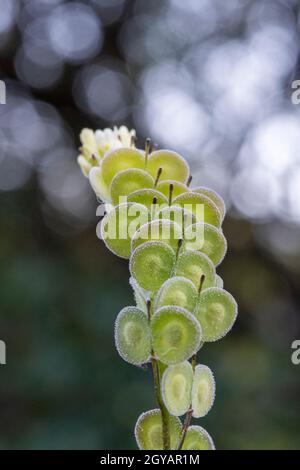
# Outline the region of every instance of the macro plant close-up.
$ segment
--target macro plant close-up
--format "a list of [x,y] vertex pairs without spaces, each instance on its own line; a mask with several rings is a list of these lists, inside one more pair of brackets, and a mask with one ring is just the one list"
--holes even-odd
[[158,408],[140,414],[135,426],[135,436],[138,447],[144,450],[214,450],[215,446],[212,437],[202,426],[191,424],[192,418],[202,418],[209,412],[214,402],[216,390],[215,378],[212,370],[201,362],[201,348],[205,345],[219,340],[229,332],[235,322],[237,314],[237,305],[232,295],[223,288],[223,280],[215,271],[226,254],[227,243],[221,227],[227,210],[222,197],[207,187],[192,187],[192,177],[187,161],[179,154],[171,150],[153,150],[150,138],[145,141],[145,149],[136,148],[136,132],[123,126],[119,128],[99,130],[84,129],[80,136],[82,144],[78,161],[84,175],[88,178],[97,197],[107,212],[101,221],[100,234],[108,249],[115,255],[129,260],[130,284],[134,293],[135,305],[124,307],[118,314],[115,324],[115,343],[120,356],[130,364],[152,370],[155,395]]
[[40,449],[54,456],[41,461],[71,465],[118,464],[132,468],[146,464],[170,464],[201,465],[212,460],[240,461],[240,451],[247,451],[244,460],[249,465],[257,459],[255,451],[282,451],[275,464],[286,465],[292,451],[300,448],[300,0],[0,0],[0,450],[20,451],[25,465]]

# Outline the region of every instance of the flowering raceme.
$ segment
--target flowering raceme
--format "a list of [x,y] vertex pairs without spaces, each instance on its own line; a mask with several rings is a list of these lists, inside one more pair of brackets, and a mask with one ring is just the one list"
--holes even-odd
[[[141,450],[211,450],[215,448],[212,439],[206,430],[197,425],[191,425],[191,419],[205,416],[213,405],[215,394],[215,379],[209,367],[197,362],[197,354],[204,343],[218,341],[231,330],[237,315],[237,305],[233,297],[223,289],[223,281],[215,271],[227,251],[227,243],[221,228],[225,215],[225,206],[221,197],[214,191],[205,187],[190,188],[191,178],[189,166],[183,157],[171,150],[151,150],[150,139],[146,140],[145,151],[135,148],[135,131],[123,127],[94,132],[85,128],[80,135],[82,145],[78,162],[83,172],[88,178],[97,196],[106,204],[107,212],[101,222],[101,237],[110,251],[116,255],[129,260],[130,280],[136,305],[123,308],[116,318],[115,329],[116,348],[123,359],[136,366],[151,365],[158,408],[144,413],[138,418],[135,428],[136,441]],[[180,416],[186,416],[181,423]]]
[[88,176],[90,170],[93,166],[97,166],[106,152],[123,147],[129,147],[133,145],[135,138],[135,131],[133,130],[129,131],[126,126],[121,126],[120,128],[114,127],[114,129],[107,128],[103,130],[98,130],[94,132],[90,129],[84,128],[80,134],[80,138],[82,145],[80,148],[80,154],[78,157],[78,162],[84,175]]

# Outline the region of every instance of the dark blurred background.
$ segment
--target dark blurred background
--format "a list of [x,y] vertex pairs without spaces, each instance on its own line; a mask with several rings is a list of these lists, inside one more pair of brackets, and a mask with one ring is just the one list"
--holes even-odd
[[291,343],[300,336],[300,105],[291,104],[292,81],[299,78],[299,0],[146,0],[98,0],[65,2],[60,0],[0,0],[0,77],[7,85],[7,103],[0,106],[0,338],[7,344],[7,365],[0,365],[0,449],[135,449],[133,430],[138,414],[155,406],[150,374],[127,364],[118,357],[114,344],[114,321],[119,309],[134,302],[128,282],[128,263],[110,254],[96,236],[96,199],[76,163],[81,127],[101,128],[125,123],[137,130],[140,146],[148,135],[161,147],[168,147],[182,153],[189,160],[195,183],[210,186],[222,194],[229,210],[224,229],[229,242],[229,252],[219,271],[227,288],[239,302],[239,318],[231,334],[217,343],[204,345],[200,360],[214,370],[218,387],[216,403],[209,415],[198,422],[211,433],[219,449],[300,449],[300,367],[291,363]]

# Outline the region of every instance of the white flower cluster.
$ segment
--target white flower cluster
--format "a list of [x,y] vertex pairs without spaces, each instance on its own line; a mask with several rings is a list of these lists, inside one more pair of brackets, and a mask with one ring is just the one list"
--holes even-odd
[[135,147],[135,141],[136,133],[134,129],[130,130],[125,126],[117,127],[116,126],[112,129],[106,128],[103,130],[98,130],[94,131],[87,128],[83,129],[80,135],[80,140],[82,144],[80,148],[80,154],[77,160],[80,167],[84,175],[88,176],[90,171],[93,166],[98,166],[100,161],[107,152],[123,147]]

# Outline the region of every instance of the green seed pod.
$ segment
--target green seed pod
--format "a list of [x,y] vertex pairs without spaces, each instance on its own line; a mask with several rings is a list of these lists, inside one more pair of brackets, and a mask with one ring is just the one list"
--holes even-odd
[[101,162],[101,167],[104,181],[108,187],[111,183],[113,178],[118,172],[132,168],[144,169],[145,161],[143,152],[136,149],[123,147],[110,152],[105,155]]
[[142,204],[128,203],[123,203],[116,207],[107,214],[106,214],[101,223],[101,237],[110,251],[122,258],[129,259],[131,252],[131,239],[136,230],[149,219],[149,214],[147,209]]
[[156,187],[158,191],[159,191],[163,194],[168,198],[169,198],[170,190],[170,185],[174,186],[173,187],[172,195],[174,199],[175,198],[181,194],[189,191],[189,188],[183,183],[178,181],[172,180],[165,180],[159,182]]
[[[163,206],[168,204],[168,200],[167,199],[163,194],[158,191],[154,189],[141,189],[135,191],[128,195],[128,201],[130,202],[134,202],[139,203],[145,205],[148,209],[149,211],[153,212],[154,206]],[[154,200],[156,201],[154,205]]]
[[222,278],[217,274],[216,273],[215,282],[215,287],[217,287],[223,289],[224,285],[224,282]]
[[215,380],[212,372],[210,368],[204,365],[197,365],[194,372],[194,377],[193,381],[191,397],[192,401],[193,417],[197,418],[204,417],[210,410],[213,405],[215,398]]
[[168,365],[176,364],[188,359],[199,349],[202,337],[201,326],[194,316],[183,308],[171,306],[173,307],[163,307],[156,311],[151,320],[152,343],[154,351],[159,360]]
[[203,333],[203,341],[208,342],[216,341],[226,335],[232,327],[236,319],[237,313],[237,304],[231,294],[224,290],[215,287],[213,288],[207,289],[201,294],[195,314],[202,327]]
[[173,180],[181,182],[186,183],[189,176],[189,167],[185,159],[177,153],[173,151],[165,150],[158,150],[151,153],[148,160],[147,167],[147,171],[155,178],[160,168],[162,167],[161,180]]
[[178,205],[186,209],[191,211],[196,217],[197,221],[202,222],[208,223],[219,228],[221,225],[221,215],[217,207],[213,201],[205,195],[193,192],[189,191],[191,192],[184,193],[176,197],[173,202],[174,205]]
[[213,226],[209,224],[204,224],[200,222],[196,224],[191,225],[186,229],[185,236],[185,243],[184,245],[186,249],[202,251],[204,253],[211,259],[215,266],[218,266],[222,261],[226,253],[227,249],[227,242],[222,231]]
[[162,395],[164,403],[170,414],[176,416],[181,416],[187,412],[191,403],[191,393],[193,381],[193,370],[191,364],[187,361],[170,366],[164,372],[161,385]]
[[148,241],[161,241],[171,246],[173,250],[177,251],[178,243],[182,236],[182,231],[179,225],[171,221],[167,220],[160,220],[156,219],[141,226],[132,237],[132,251],[139,246],[144,243]]
[[176,306],[184,308],[189,311],[193,312],[196,306],[198,295],[197,290],[194,285],[190,280],[183,277],[172,277],[165,282],[161,287],[156,297],[155,302],[155,310],[165,306]]
[[[139,449],[144,450],[163,450],[162,418],[160,409],[154,409],[140,415],[135,426],[135,436]],[[181,423],[178,417],[173,416],[169,416],[169,423],[170,444],[171,450],[176,450],[179,442],[181,431]]]
[[94,167],[90,170],[89,175],[89,180],[92,187],[96,195],[104,202],[111,202],[109,187],[104,181],[102,171],[100,167]]
[[196,218],[193,213],[187,210],[186,210],[179,206],[166,206],[157,214],[157,218],[159,219],[163,219],[170,220],[176,223],[181,227],[184,225],[184,229],[191,225],[195,223],[196,223]]
[[182,450],[215,450],[215,446],[211,437],[205,429],[199,426],[190,426],[187,431],[183,446],[182,445]]
[[139,308],[146,313],[148,313],[147,310],[147,301],[149,297],[149,293],[139,286],[136,280],[132,277],[129,278],[129,283],[133,289],[134,297],[137,307]]
[[139,169],[127,169],[119,172],[114,176],[110,186],[110,194],[112,202],[115,205],[120,203],[120,197],[128,196],[131,193],[137,190],[147,188],[154,188],[154,181],[152,177],[146,171]]
[[225,203],[222,197],[215,191],[209,188],[205,187],[196,187],[198,188],[193,188],[192,191],[201,194],[203,194],[210,198],[215,204],[219,210],[222,220],[224,220],[226,209]]
[[170,276],[174,266],[175,260],[175,256],[174,252],[170,246],[162,242],[151,241],[142,244],[133,251],[130,261],[130,270],[131,274],[137,281],[141,287],[149,291],[157,291],[160,287]]
[[176,264],[175,273],[178,276],[182,276],[191,280],[198,289],[201,276],[204,275],[205,279],[203,285],[203,289],[214,286],[215,284],[215,268],[211,260],[203,253],[196,251],[192,250],[183,251],[179,256]]
[[116,347],[121,357],[128,362],[135,365],[140,365],[149,361],[151,356],[151,343],[150,332],[147,315],[143,311],[136,307],[125,307],[118,315],[115,324],[115,339]]

